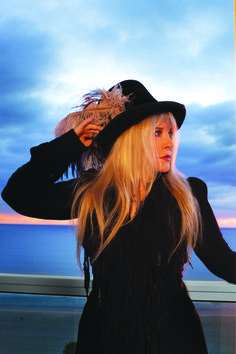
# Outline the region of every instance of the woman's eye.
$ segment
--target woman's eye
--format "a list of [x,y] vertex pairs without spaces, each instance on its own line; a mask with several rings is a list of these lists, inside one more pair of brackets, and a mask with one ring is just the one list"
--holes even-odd
[[161,130],[156,130],[155,132],[155,136],[160,137],[161,135]]
[[173,136],[173,132],[171,130],[168,134],[171,139]]

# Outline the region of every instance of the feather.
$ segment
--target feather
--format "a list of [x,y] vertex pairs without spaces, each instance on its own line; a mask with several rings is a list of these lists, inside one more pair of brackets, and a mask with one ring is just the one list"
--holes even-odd
[[110,91],[106,91],[102,89],[98,89],[90,92],[83,96],[83,101],[81,105],[74,108],[78,108],[80,109],[69,114],[63,119],[58,123],[54,131],[56,137],[60,136],[65,133],[71,129],[75,129],[81,123],[86,119],[93,116],[94,118],[93,124],[104,126],[108,124],[114,117],[126,110],[125,103],[130,102],[129,96],[124,96],[122,93],[122,87],[118,84]]

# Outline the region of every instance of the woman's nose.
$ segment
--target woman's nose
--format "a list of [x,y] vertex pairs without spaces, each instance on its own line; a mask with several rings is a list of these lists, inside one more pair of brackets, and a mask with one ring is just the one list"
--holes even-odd
[[173,142],[169,135],[167,135],[164,142],[164,146],[165,148],[172,149],[173,147]]

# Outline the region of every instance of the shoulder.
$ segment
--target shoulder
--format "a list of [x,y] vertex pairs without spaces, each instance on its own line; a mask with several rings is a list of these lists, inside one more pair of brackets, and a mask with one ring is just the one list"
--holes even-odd
[[197,199],[207,199],[208,193],[208,191],[206,183],[200,179],[195,177],[188,177],[187,180],[191,188],[192,192]]

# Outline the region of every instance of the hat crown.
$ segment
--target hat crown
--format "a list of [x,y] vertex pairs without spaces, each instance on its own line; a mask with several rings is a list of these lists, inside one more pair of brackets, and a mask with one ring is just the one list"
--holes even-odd
[[[122,81],[118,84],[121,86],[123,95],[125,96],[129,96],[130,100],[126,105],[125,104],[127,110],[136,106],[137,106],[149,103],[153,103],[158,102],[150,93],[144,86],[143,84],[136,80],[124,80],[126,81]],[[117,87],[117,85],[112,87],[109,91],[112,91],[114,87]]]

